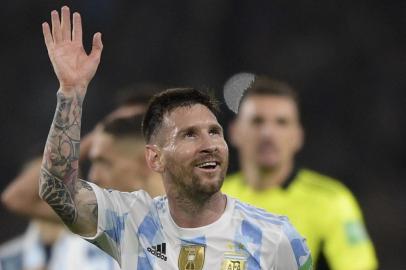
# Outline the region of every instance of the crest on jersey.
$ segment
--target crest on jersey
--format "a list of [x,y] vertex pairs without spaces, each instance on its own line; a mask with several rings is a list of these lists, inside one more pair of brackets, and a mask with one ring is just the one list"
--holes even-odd
[[221,270],[244,270],[246,269],[246,265],[247,257],[243,254],[235,252],[226,252],[225,254],[224,252],[224,257],[223,259],[222,266]]
[[203,268],[205,257],[205,246],[203,245],[185,245],[181,247],[181,248],[178,260],[178,264],[179,270],[200,270]]

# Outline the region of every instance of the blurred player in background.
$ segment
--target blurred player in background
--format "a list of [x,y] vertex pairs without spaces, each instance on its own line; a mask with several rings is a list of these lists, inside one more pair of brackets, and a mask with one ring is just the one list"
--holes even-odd
[[97,124],[93,131],[84,136],[81,141],[80,150],[80,160],[83,161],[89,159],[89,152],[92,146],[94,136],[98,131],[103,129],[103,123],[107,123],[115,119],[122,118],[136,117],[138,115],[143,115],[150,99],[153,95],[161,91],[166,88],[161,84],[157,83],[145,82],[135,83],[123,88],[117,90],[116,97],[116,101],[117,107],[104,118],[101,122]]
[[148,167],[145,159],[144,150],[145,144],[141,130],[142,115],[138,115],[130,117],[108,120],[102,124],[100,129],[94,134],[89,156],[92,163],[89,174],[89,179],[93,182],[104,188],[110,188],[122,191],[129,192],[141,189],[145,190],[153,197],[164,194],[164,190],[161,178],[159,174],[153,172]]
[[[25,233],[17,239],[0,247],[0,269],[7,270],[57,270],[61,269],[72,270],[80,269],[87,270],[118,270],[119,266],[112,258],[93,245],[74,235],[69,232],[62,223],[54,222],[38,218],[33,218],[30,222],[29,226]],[[35,203],[39,197],[37,192],[39,175],[41,163],[41,156],[39,155],[31,160],[25,165],[20,173],[11,183],[2,194],[2,200],[7,207],[15,212],[20,212],[19,207],[25,207],[24,203]],[[35,213],[42,212],[46,213],[52,211],[48,205],[36,204],[45,209],[34,209]],[[26,207],[30,209],[36,208],[35,207]],[[51,212],[55,217],[51,218],[56,218],[55,214]],[[27,209],[22,210],[26,213]]]
[[[301,126],[297,93],[287,84],[264,76],[252,78],[246,76],[248,80],[240,77],[233,78],[225,90],[225,98],[230,108],[239,113],[230,128],[230,136],[231,142],[237,149],[239,153],[241,171],[227,177],[222,190],[229,195],[272,212],[288,216],[292,223],[306,239],[315,262],[322,251],[331,269],[338,270],[368,270],[377,269],[377,260],[373,245],[367,233],[363,220],[361,211],[355,198],[345,186],[338,181],[329,177],[301,167],[295,163],[295,155],[301,149],[304,138],[304,132]],[[243,93],[238,89],[238,85],[249,88]]]

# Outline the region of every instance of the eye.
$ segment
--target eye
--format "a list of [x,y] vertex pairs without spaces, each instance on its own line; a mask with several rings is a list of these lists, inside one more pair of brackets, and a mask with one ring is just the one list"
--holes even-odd
[[222,133],[221,129],[217,127],[214,127],[210,129],[209,132],[210,135],[221,135]]
[[255,126],[259,126],[263,124],[265,121],[263,117],[259,116],[256,116],[251,119],[251,124]]
[[197,135],[196,134],[193,130],[188,130],[190,131],[186,131],[184,135],[185,138],[193,138]]
[[281,117],[276,120],[278,121],[276,121],[279,126],[287,126],[289,123],[288,119],[286,118]]

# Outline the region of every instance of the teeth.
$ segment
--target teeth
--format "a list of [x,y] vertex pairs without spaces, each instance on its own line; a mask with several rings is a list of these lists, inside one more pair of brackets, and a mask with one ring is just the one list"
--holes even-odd
[[217,165],[216,162],[207,162],[203,163],[196,165],[200,168],[207,166],[216,166]]

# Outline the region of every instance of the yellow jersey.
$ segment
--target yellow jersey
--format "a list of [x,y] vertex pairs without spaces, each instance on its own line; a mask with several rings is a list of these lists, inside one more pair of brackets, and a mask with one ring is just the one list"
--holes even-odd
[[222,188],[223,192],[242,201],[264,209],[270,212],[287,216],[302,236],[306,238],[314,263],[322,251],[331,269],[342,270],[377,269],[378,263],[373,245],[367,233],[360,208],[356,200],[349,190],[338,181],[329,177],[307,169],[295,169],[283,186],[261,191],[257,191],[246,185],[242,173],[237,173],[227,177]]

